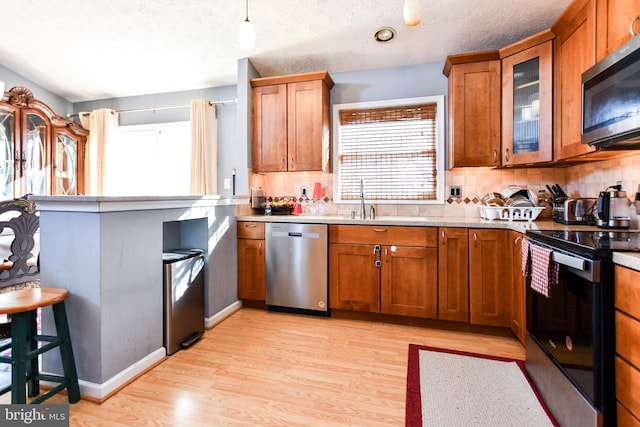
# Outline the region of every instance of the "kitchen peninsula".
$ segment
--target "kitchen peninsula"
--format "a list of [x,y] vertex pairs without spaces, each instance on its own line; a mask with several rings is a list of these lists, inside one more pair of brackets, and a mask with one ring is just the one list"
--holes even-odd
[[[205,252],[205,308],[206,326],[211,326],[237,306],[235,255],[236,239],[235,204],[247,203],[246,198],[209,196],[145,197],[45,196],[32,196],[40,213],[40,243],[41,281],[43,286],[67,288],[70,293],[67,306],[72,341],[83,398],[102,401],[137,376],[162,360],[166,354],[163,345],[163,251],[179,248],[197,248]],[[58,362],[48,359],[44,361],[44,369],[56,369]]]

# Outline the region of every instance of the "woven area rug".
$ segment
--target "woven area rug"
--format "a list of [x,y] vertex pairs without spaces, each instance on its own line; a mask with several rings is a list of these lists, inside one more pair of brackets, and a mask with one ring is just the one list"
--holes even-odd
[[429,426],[519,426],[558,426],[525,374],[524,362],[514,360],[446,350],[410,344],[408,361],[406,411],[406,427]]

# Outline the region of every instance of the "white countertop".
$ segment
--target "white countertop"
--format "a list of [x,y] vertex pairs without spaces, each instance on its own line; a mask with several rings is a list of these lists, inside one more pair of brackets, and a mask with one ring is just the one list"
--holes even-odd
[[249,202],[248,196],[200,196],[196,195],[180,196],[61,196],[30,195],[29,199],[35,201],[38,211],[88,212],[107,212],[162,209],[204,207],[245,204]]
[[639,271],[640,271],[640,254],[636,253],[622,252],[614,252],[613,256],[613,260],[616,264]]

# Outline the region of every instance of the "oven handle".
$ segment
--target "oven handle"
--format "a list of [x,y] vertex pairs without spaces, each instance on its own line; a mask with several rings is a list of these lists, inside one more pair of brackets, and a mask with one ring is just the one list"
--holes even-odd
[[557,263],[562,265],[576,269],[582,271],[590,271],[591,269],[586,264],[591,262],[582,258],[575,257],[553,251],[552,255],[552,260]]

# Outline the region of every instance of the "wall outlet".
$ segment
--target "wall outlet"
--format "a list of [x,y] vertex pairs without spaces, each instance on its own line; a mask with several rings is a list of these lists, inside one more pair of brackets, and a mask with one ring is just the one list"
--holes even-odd
[[454,198],[460,198],[462,197],[462,193],[461,186],[449,186],[449,197]]
[[228,178],[224,178],[223,184],[223,188],[226,190],[230,189],[231,187],[231,180]]
[[301,197],[304,198],[308,197],[308,187],[306,186],[302,186],[301,189]]

